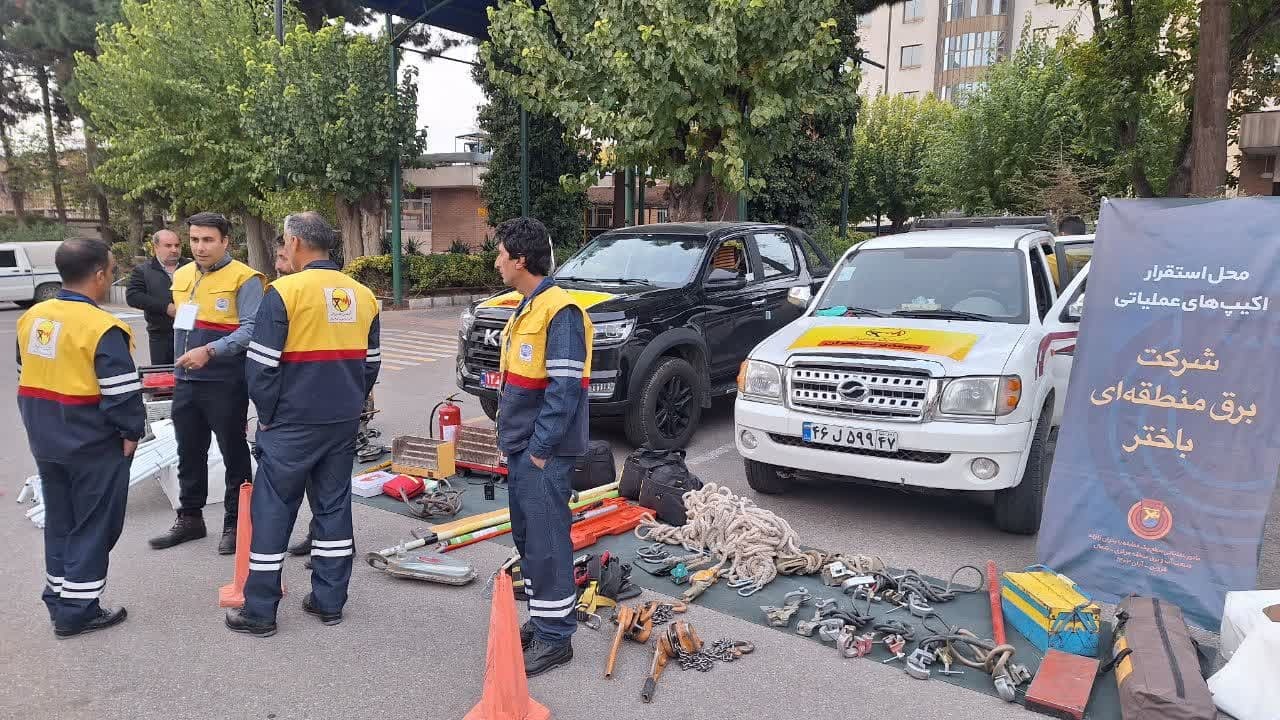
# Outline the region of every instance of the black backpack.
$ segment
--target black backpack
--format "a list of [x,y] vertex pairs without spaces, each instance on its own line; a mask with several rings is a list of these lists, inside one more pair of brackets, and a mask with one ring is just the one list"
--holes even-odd
[[619,489],[621,495],[637,501],[644,507],[654,510],[658,520],[669,525],[682,526],[687,520],[683,499],[684,493],[704,487],[702,481],[688,470],[684,460],[685,450],[656,450],[643,447],[633,452],[625,461]]

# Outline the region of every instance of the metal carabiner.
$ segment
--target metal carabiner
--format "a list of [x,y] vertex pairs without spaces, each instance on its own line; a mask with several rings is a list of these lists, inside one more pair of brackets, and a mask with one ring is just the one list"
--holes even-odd
[[737,590],[737,594],[743,597],[748,597],[763,589],[763,585],[748,584],[747,586]]
[[654,543],[649,545],[640,547],[635,551],[635,555],[641,559],[653,562],[657,562],[671,557],[669,552],[665,548],[665,546],[659,543]]
[[726,587],[731,588],[744,588],[752,585],[754,581],[743,578],[742,579],[734,580],[726,582]]

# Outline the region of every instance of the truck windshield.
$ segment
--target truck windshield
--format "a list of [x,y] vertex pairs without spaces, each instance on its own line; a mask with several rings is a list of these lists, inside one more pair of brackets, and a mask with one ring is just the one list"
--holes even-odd
[[923,247],[855,251],[832,272],[830,283],[816,305],[818,315],[911,317],[983,321],[1024,324],[1029,321],[1024,258],[1020,251],[1009,249]]
[[641,282],[658,287],[682,287],[691,280],[703,256],[707,242],[706,237],[663,234],[611,234],[598,237],[582,249],[555,272],[555,279],[595,282],[629,284]]

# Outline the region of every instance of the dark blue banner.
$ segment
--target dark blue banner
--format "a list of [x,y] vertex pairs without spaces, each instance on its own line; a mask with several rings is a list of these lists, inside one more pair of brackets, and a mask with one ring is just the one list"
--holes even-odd
[[1179,605],[1190,622],[1213,630],[1219,626],[1226,591],[1255,589],[1264,522],[1280,464],[1280,197],[1223,200],[1117,200],[1103,203],[1087,286],[1079,338],[1038,541],[1038,560],[1072,578],[1098,599],[1113,602],[1131,593],[1156,596]]

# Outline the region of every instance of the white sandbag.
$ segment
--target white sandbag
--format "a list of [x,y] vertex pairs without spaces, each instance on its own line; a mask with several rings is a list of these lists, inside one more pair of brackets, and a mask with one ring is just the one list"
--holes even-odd
[[1220,629],[1221,642],[1220,651],[1223,658],[1229,660],[1251,631],[1263,624],[1270,622],[1263,613],[1264,608],[1280,603],[1280,589],[1274,590],[1240,591],[1228,592],[1225,599],[1224,613]]
[[1280,720],[1280,623],[1267,621],[1253,629],[1236,650],[1231,660],[1220,671],[1209,678],[1208,685],[1218,709],[1240,720]]

